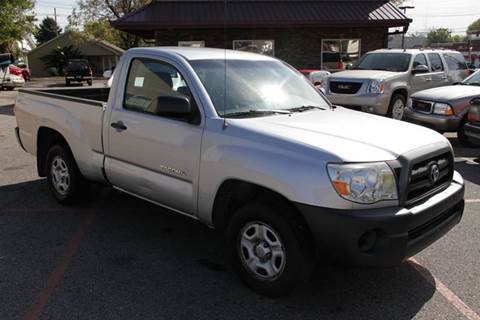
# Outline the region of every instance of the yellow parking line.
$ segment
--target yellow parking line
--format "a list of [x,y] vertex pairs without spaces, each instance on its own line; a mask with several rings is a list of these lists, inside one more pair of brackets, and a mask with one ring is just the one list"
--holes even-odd
[[422,276],[422,277],[435,286],[437,292],[438,292],[451,304],[459,311],[469,320],[480,320],[480,316],[465,303],[454,293],[444,284],[437,278],[432,274],[427,273],[426,268],[422,265],[414,258],[410,258],[410,263]]

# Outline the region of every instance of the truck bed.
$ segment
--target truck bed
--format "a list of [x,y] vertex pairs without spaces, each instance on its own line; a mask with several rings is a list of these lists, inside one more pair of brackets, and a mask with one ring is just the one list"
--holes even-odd
[[102,132],[104,108],[108,100],[109,88],[80,88],[50,88],[46,89],[40,88],[23,88],[18,90],[15,112],[19,129],[19,136],[25,149],[31,154],[36,155],[37,147],[37,137],[41,128],[48,128],[56,131],[64,137],[75,156],[76,161],[84,176],[92,180],[102,180],[103,154]]
[[81,87],[77,88],[67,88],[35,89],[31,89],[23,88],[18,91],[26,94],[32,94],[37,95],[70,101],[89,104],[101,106],[108,101],[108,97],[110,89],[106,87],[92,88],[84,88]]

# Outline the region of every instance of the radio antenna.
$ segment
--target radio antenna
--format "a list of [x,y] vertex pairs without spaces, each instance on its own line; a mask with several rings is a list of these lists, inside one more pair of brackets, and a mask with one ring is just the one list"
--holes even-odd
[[224,28],[223,32],[224,40],[224,82],[223,113],[223,130],[227,129],[228,124],[226,118],[226,104],[227,98],[226,100],[227,92],[227,51],[226,53],[227,47],[227,25],[228,13],[227,0],[224,0]]

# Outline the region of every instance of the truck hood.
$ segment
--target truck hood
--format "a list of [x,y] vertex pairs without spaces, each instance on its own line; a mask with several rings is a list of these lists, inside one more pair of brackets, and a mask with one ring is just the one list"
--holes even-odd
[[361,79],[378,80],[382,80],[396,76],[401,73],[396,72],[376,70],[348,70],[346,71],[338,72],[331,75],[330,78],[335,80],[340,79]]
[[395,160],[400,155],[428,145],[437,144],[448,147],[449,141],[437,132],[423,127],[400,121],[338,107],[333,110],[317,110],[291,114],[247,119],[237,119],[234,123],[249,130],[297,144],[301,144],[320,151],[326,155],[330,155],[331,161],[359,162]]
[[418,92],[412,95],[412,99],[413,98],[431,101],[445,102],[472,97],[480,96],[480,86],[462,85],[455,85],[453,86],[446,86],[429,89]]

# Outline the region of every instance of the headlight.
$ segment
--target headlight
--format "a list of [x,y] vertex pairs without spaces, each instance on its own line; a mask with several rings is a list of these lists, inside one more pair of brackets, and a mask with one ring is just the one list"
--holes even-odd
[[383,94],[384,92],[384,84],[376,80],[372,80],[370,83],[368,90],[369,93],[379,94]]
[[327,164],[328,172],[333,186],[339,195],[344,198],[354,202],[371,204],[383,200],[397,200],[398,198],[396,182],[394,174],[389,166],[382,161],[377,163],[341,164]]
[[436,114],[448,116],[454,115],[453,109],[452,108],[449,104],[441,103],[435,103],[434,106],[433,113]]

